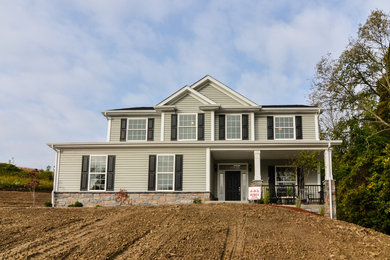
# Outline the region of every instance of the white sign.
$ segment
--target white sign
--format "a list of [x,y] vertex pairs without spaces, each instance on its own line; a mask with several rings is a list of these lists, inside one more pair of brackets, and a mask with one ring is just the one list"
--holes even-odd
[[248,198],[248,200],[257,200],[261,199],[261,187],[249,187]]

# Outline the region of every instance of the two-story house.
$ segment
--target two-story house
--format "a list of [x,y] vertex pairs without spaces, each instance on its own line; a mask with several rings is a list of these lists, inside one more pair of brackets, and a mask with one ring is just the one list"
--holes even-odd
[[[122,189],[127,191],[131,205],[186,203],[192,203],[194,198],[221,201],[247,201],[248,187],[261,184],[264,191],[268,191],[273,203],[290,203],[298,194],[305,203],[318,204],[325,203],[328,207],[335,208],[334,185],[332,174],[332,147],[342,142],[320,140],[318,118],[322,110],[318,107],[302,105],[260,106],[210,76],[206,76],[190,86],[185,86],[158,104],[153,107],[133,107],[102,111],[108,122],[107,140],[103,142],[53,143],[47,144],[56,151],[56,161],[53,196],[53,205],[63,207],[78,200],[86,206],[105,205],[116,205],[115,193]],[[305,173],[291,165],[291,161],[301,151],[321,151],[321,157],[325,163],[325,178],[323,186],[320,171]],[[328,213],[335,216],[334,209]]]

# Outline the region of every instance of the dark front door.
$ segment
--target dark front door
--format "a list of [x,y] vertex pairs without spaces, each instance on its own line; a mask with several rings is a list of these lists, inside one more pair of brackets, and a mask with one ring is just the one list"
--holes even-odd
[[225,200],[228,201],[239,201],[241,200],[240,181],[240,175],[241,177],[240,171],[226,171],[225,174],[225,191],[226,189],[225,196]]

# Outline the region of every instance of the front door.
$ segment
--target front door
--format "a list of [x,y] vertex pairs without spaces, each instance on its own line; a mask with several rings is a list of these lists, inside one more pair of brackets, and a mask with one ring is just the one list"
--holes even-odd
[[239,171],[226,171],[225,174],[225,188],[226,186],[225,199],[227,201],[240,201],[241,199],[240,182],[241,172]]

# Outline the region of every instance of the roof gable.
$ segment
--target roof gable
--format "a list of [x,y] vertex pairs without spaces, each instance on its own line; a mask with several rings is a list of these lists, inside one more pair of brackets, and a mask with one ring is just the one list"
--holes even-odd
[[172,105],[179,101],[180,99],[184,98],[188,95],[189,95],[197,100],[202,104],[207,105],[215,105],[216,103],[210,99],[198,92],[187,86],[185,86],[158,104],[156,105],[159,106]]
[[258,106],[256,103],[250,100],[232,89],[212,77],[208,75],[198,81],[194,83],[191,87],[193,90],[201,91],[202,88],[205,88],[206,85],[210,85],[225,95],[229,96],[232,100],[233,99],[240,104],[244,106]]

